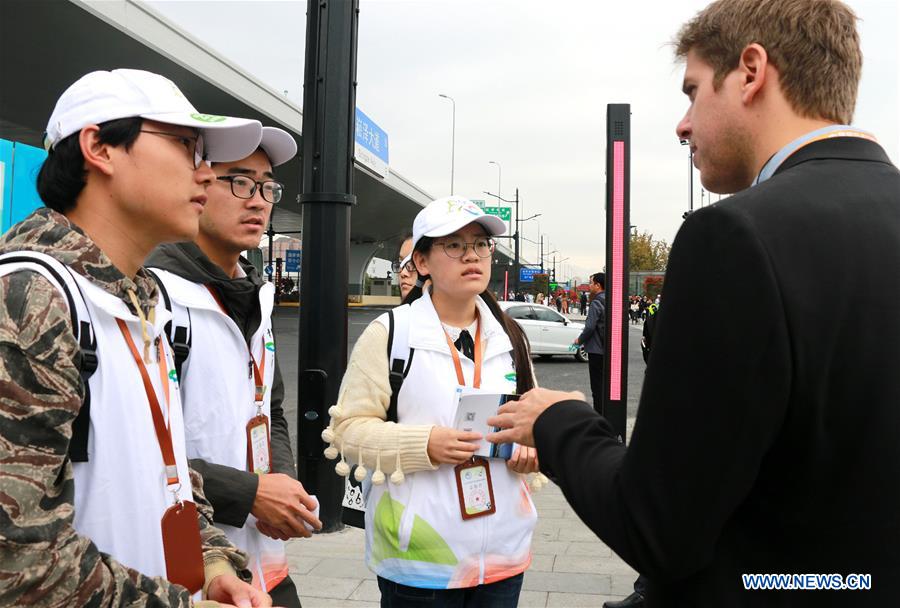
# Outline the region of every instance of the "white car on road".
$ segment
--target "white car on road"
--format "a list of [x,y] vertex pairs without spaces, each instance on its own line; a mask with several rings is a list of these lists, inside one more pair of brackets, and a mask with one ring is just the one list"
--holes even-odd
[[585,324],[571,321],[552,308],[544,305],[524,302],[502,301],[499,306],[521,326],[529,340],[532,354],[547,357],[555,355],[569,355],[581,362],[586,362],[588,358],[582,346],[574,347],[573,343],[583,330]]

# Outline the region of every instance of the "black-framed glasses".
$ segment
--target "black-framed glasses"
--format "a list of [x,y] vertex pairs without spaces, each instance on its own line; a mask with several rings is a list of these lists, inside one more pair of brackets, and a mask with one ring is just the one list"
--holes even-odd
[[437,244],[441,246],[448,257],[456,259],[463,257],[470,246],[478,257],[485,258],[491,256],[495,249],[495,244],[493,239],[486,237],[479,237],[473,242],[466,242],[460,237],[451,237]]
[[394,261],[391,266],[392,270],[395,274],[399,274],[403,270],[411,274],[417,274],[417,269],[413,261],[411,260],[404,265],[401,265],[401,261]]
[[198,134],[194,136],[190,136],[176,133],[146,130],[141,129],[141,133],[151,134],[173,138],[179,141],[185,148],[190,156],[193,160],[195,169],[199,168],[206,159],[202,134]]
[[217,180],[230,182],[232,194],[237,197],[244,199],[251,199],[259,188],[262,198],[266,201],[272,204],[278,203],[281,199],[283,195],[284,187],[281,183],[273,180],[257,181],[247,176],[241,175],[230,175],[228,176],[218,176]]

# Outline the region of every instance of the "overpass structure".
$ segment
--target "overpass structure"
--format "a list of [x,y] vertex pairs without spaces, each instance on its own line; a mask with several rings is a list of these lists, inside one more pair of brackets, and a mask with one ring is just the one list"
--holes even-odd
[[[302,113],[297,105],[206,45],[147,5],[135,0],[3,0],[0,4],[0,56],[2,60],[0,99],[0,138],[41,148],[46,122],[59,95],[80,76],[91,71],[128,67],[156,72],[170,78],[201,112],[252,118],[290,131],[300,144]],[[404,233],[410,230],[416,213],[434,197],[390,168],[383,177],[355,162],[354,187],[358,203],[351,210],[350,295],[362,294],[366,269],[374,256],[391,259]],[[278,168],[279,180],[286,184],[286,196],[273,212],[272,225],[276,233],[300,234],[302,226],[301,207],[298,200],[301,189],[301,160],[299,156]],[[512,250],[501,240],[495,256],[492,288],[502,290],[503,270],[511,269]]]

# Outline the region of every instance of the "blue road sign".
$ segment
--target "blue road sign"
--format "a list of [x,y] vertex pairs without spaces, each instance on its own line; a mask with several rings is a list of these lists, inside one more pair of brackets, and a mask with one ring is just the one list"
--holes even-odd
[[272,275],[274,271],[272,266],[271,264],[264,267],[264,273],[270,276]]
[[535,275],[540,274],[540,267],[533,267],[521,266],[520,269],[520,282],[533,282]]
[[389,145],[388,134],[358,108],[356,108],[355,117],[355,137],[354,158],[359,162],[382,177],[386,177],[389,169]]
[[300,272],[301,256],[301,250],[285,250],[285,272]]

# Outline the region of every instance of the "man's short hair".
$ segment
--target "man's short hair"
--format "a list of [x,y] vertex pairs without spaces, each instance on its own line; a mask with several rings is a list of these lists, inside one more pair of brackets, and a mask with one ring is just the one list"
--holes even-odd
[[[86,184],[85,160],[81,151],[79,139],[80,129],[58,142],[50,151],[40,169],[37,179],[37,192],[46,206],[62,214],[74,208],[77,198]],[[117,146],[124,146],[127,152],[140,134],[143,121],[139,116],[108,121],[99,125],[98,138],[99,142]]]
[[597,272],[591,276],[591,280],[595,283],[599,285],[605,290],[605,273],[601,272]]
[[849,125],[853,117],[862,66],[862,55],[856,25],[857,17],[848,6],[837,0],[717,0],[708,6],[682,27],[675,39],[675,57],[684,58],[691,50],[714,69],[714,86],[718,89],[725,77],[738,66],[741,53],[749,44],[757,43],[765,48],[769,60],[778,71],[781,89],[795,112],[803,117],[828,120]]

